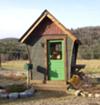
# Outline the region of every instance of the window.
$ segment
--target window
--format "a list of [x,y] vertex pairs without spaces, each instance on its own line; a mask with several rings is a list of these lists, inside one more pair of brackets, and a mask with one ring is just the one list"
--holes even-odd
[[50,46],[50,58],[53,59],[62,59],[62,46],[61,42],[57,42],[55,43],[51,43]]

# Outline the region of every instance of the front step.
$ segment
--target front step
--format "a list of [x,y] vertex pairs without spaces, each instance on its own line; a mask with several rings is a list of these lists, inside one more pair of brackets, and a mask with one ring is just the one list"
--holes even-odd
[[44,85],[43,81],[37,81],[33,80],[32,82],[31,80],[31,85],[32,85],[34,89],[38,90],[42,90],[53,91],[66,91],[68,86],[69,85],[66,85],[65,81],[47,81]]

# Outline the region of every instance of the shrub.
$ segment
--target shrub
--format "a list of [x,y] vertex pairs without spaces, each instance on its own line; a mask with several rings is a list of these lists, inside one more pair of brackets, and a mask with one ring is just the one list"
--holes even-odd
[[25,91],[27,87],[24,85],[23,84],[19,85],[14,84],[14,85],[7,86],[6,88],[7,92],[21,92]]

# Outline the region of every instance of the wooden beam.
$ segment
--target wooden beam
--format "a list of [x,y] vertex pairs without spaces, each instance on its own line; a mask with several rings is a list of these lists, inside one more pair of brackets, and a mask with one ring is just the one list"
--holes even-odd
[[44,11],[40,16],[31,27],[30,29],[29,27],[29,29],[24,35],[21,39],[20,42],[22,43],[26,40],[29,35],[31,35],[31,34],[34,30],[46,16],[53,22],[63,31],[66,33],[64,34],[66,34],[74,41],[78,39],[72,34],[70,30],[64,27],[65,26],[61,24],[52,14],[47,11]]
[[38,21],[30,30],[23,38],[21,41],[22,44],[24,41],[32,32],[39,24],[45,17],[46,16],[46,12]]
[[48,59],[47,61],[48,57],[47,47],[48,45],[47,44],[47,40],[45,38],[45,66],[46,70],[44,76],[44,82],[45,84],[48,79]]
[[64,67],[65,75],[65,80],[67,84],[68,79],[67,75],[68,77],[67,73],[68,75],[68,68],[67,70],[68,66],[67,58],[68,60],[67,56],[67,52],[68,54],[67,49],[67,37],[65,37],[64,40],[64,65],[65,69]]
[[46,82],[46,84],[43,84],[43,81],[39,80],[31,80],[31,86],[33,86],[33,88],[37,90],[40,90],[49,91],[47,90],[52,91],[66,91],[68,87],[68,84],[67,86],[65,81],[58,81],[60,80],[56,81],[51,81],[51,80]]
[[[50,85],[52,84],[61,85],[66,85],[66,81],[64,80],[47,80],[47,84],[51,84]],[[43,84],[43,80],[31,80],[31,84]]]
[[[32,61],[30,53],[30,49],[29,49],[28,45],[26,45],[28,53],[28,55],[29,63],[32,64]],[[33,76],[32,69],[28,71],[28,78],[32,80],[33,78]]]

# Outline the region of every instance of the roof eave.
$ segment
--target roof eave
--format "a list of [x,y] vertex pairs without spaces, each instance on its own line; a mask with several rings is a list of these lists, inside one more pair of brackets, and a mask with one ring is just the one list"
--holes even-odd
[[39,16],[39,17],[31,26],[24,34],[19,40],[21,43],[24,43],[25,41],[28,37],[39,24],[46,16],[50,19],[52,20],[50,21],[52,21],[61,29],[66,33],[64,34],[67,34],[73,41],[74,42],[78,39],[72,34],[70,30],[64,27],[64,25],[63,25],[50,13],[46,10]]

